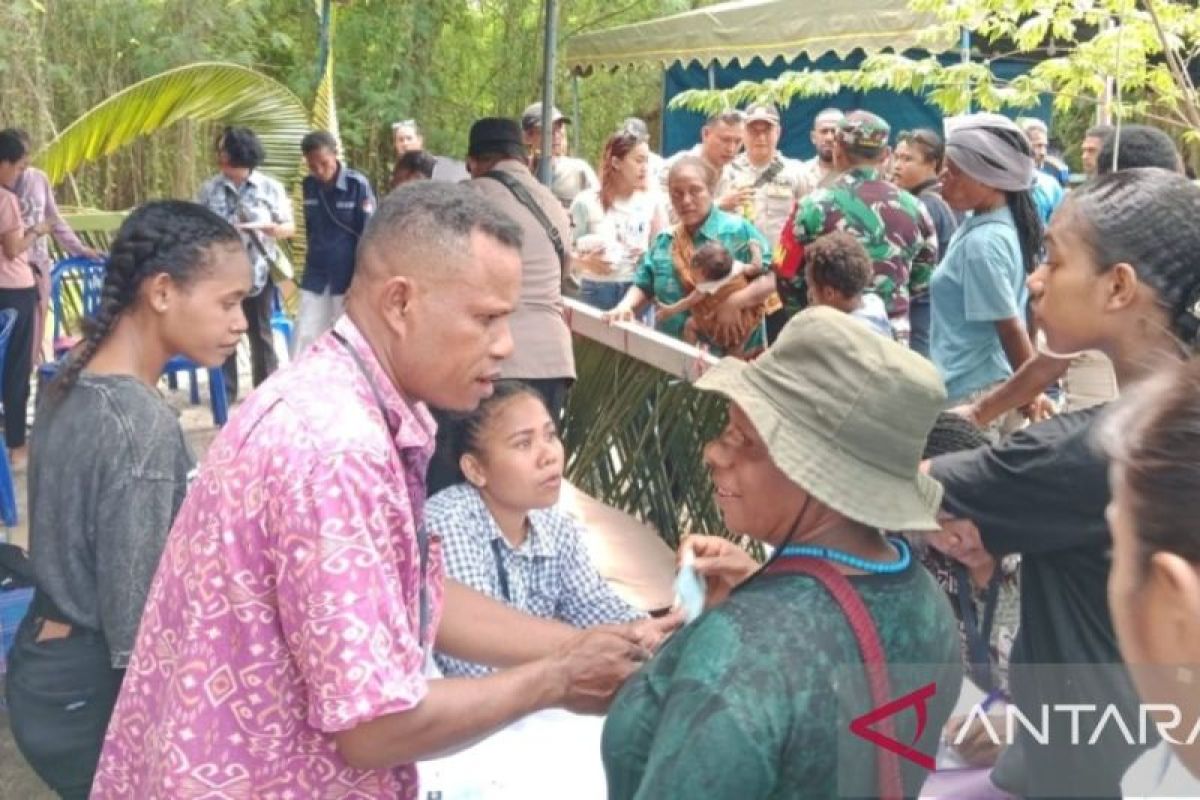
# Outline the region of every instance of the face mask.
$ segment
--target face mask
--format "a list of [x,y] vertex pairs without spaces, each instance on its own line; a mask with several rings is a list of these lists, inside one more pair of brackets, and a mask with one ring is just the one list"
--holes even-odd
[[680,568],[676,577],[674,585],[676,594],[675,605],[683,611],[685,624],[689,623],[696,619],[704,610],[706,591],[704,582],[695,569],[694,564],[694,554],[689,550],[685,550]]

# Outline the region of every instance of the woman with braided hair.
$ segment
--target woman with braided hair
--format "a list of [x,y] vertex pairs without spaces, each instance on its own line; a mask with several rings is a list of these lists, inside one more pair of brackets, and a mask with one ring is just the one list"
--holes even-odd
[[156,388],[168,358],[180,353],[206,367],[219,367],[234,350],[247,325],[241,305],[251,288],[251,268],[236,229],[211,211],[184,201],[155,201],[136,209],[123,224],[113,241],[99,310],[40,404],[34,425],[29,474],[30,547],[37,589],[8,659],[7,694],[12,731],[19,748],[38,774],[64,798],[87,797],[112,708],[130,655],[147,594],[172,522],[184,496],[194,460],[175,413]]
[[[997,445],[933,458],[928,472],[944,486],[943,512],[951,518],[929,543],[951,556],[981,545],[995,558],[1021,554],[1021,619],[1011,652],[1009,680],[1013,703],[1030,719],[1045,707],[1092,703],[1101,708],[1115,707],[1125,721],[1138,718],[1137,696],[1122,663],[1107,597],[1114,545],[1104,512],[1110,501],[1109,461],[1093,442],[1103,405],[1062,415],[1018,431]],[[1200,330],[1200,189],[1182,176],[1162,169],[1133,169],[1107,174],[1071,192],[1052,219],[1046,237],[1047,257],[1027,281],[1048,354],[1066,358],[1093,348],[1111,358],[1122,392],[1194,354]],[[1021,729],[990,775],[1000,789],[1021,796],[1120,796],[1120,777],[1146,744],[1108,728],[1084,745],[1070,746],[1071,732],[1054,722],[1044,743]],[[1072,665],[1066,683],[1056,680],[1061,673],[1040,668],[1045,665]]]

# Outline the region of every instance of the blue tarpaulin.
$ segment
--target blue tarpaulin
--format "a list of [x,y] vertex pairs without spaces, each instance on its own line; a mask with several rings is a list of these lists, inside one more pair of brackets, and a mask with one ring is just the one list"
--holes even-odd
[[[831,107],[843,110],[864,109],[877,114],[889,122],[894,138],[900,131],[923,127],[941,130],[942,113],[917,95],[884,91],[860,92],[844,91],[836,95],[809,99],[797,99],[781,110],[783,134],[780,143],[780,150],[787,156],[807,159],[815,154],[809,135],[814,118],[823,109]],[[662,153],[667,155],[689,148],[699,141],[704,115],[690,111],[669,109],[668,102],[683,90],[709,88],[709,69],[695,62],[685,66],[677,62],[665,72]],[[866,55],[860,50],[841,58],[831,52],[814,62],[802,54],[789,63],[782,58],[775,59],[769,66],[756,58],[744,67],[735,63],[713,67],[716,88],[730,88],[742,81],[759,81],[776,77],[785,70],[813,69],[830,70],[853,68],[861,64]],[[993,64],[993,71],[1003,80],[1008,80],[1028,70],[1030,62],[1003,60]],[[1050,98],[1045,98],[1041,107],[1022,111],[1021,116],[1036,116],[1048,121],[1050,117]],[[946,54],[946,62],[957,61],[957,54]]]

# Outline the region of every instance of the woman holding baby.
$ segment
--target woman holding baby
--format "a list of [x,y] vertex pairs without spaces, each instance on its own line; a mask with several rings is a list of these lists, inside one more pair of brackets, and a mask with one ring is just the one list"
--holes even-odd
[[[656,237],[636,268],[632,285],[618,305],[605,315],[611,321],[631,320],[653,301],[659,307],[671,311],[656,326],[665,333],[682,338],[700,295],[716,295],[729,281],[743,281],[742,287],[728,294],[713,311],[709,326],[693,325],[692,329],[702,328],[698,342],[723,351],[715,342],[736,339],[746,325],[746,310],[761,309],[775,291],[774,276],[769,272],[771,246],[750,221],[721,210],[713,203],[717,174],[699,157],[685,156],[674,163],[668,174],[669,199],[678,223]],[[697,250],[709,243],[717,243],[725,248],[736,262],[725,277],[714,281],[693,271],[693,257]],[[742,343],[746,353],[765,345],[761,323],[749,331]]]

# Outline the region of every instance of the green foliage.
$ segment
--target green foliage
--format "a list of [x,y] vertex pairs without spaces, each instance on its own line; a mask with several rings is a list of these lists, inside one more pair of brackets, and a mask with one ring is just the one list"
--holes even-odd
[[[757,84],[743,84],[728,90],[687,92],[677,97],[672,104],[705,112],[762,98],[785,103],[796,97],[825,96],[846,89],[861,91],[887,89],[920,93],[949,115],[971,109],[994,110],[1032,108],[1042,96],[1052,96],[1055,112],[1066,113],[1082,103],[1097,106],[1107,102],[1105,75],[1117,76],[1123,93],[1123,101],[1110,103],[1115,117],[1139,117],[1179,127],[1192,135],[1200,134],[1200,104],[1188,72],[1191,59],[1200,49],[1200,17],[1193,2],[1156,0],[913,0],[912,9],[935,14],[940,22],[927,32],[929,42],[953,40],[964,27],[971,32],[976,49],[971,63],[940,64],[935,58],[888,53],[869,56],[860,69],[825,72],[797,71]],[[998,79],[990,65],[1001,56],[1025,56],[1039,61],[1027,74],[1008,82]]]
[[[0,124],[26,127],[38,144],[50,141],[71,122],[111,96],[164,71],[199,62],[239,64],[276,80],[326,120],[335,95],[346,160],[382,185],[393,161],[390,122],[415,117],[425,129],[427,148],[437,153],[462,157],[470,124],[482,115],[515,115],[540,95],[542,51],[542,0],[337,0],[332,86],[321,87],[318,61],[320,0],[6,0],[0,3]],[[98,207],[127,208],[151,196],[192,196],[199,182],[212,171],[212,125],[184,120],[73,171],[65,199]],[[593,76],[580,81],[580,155],[595,159],[607,135],[630,113],[646,117],[654,130],[661,96],[661,79],[648,72]],[[561,0],[560,41],[574,34],[685,10],[698,3],[683,0]],[[558,106],[572,114],[570,76],[561,68],[556,85]]]

